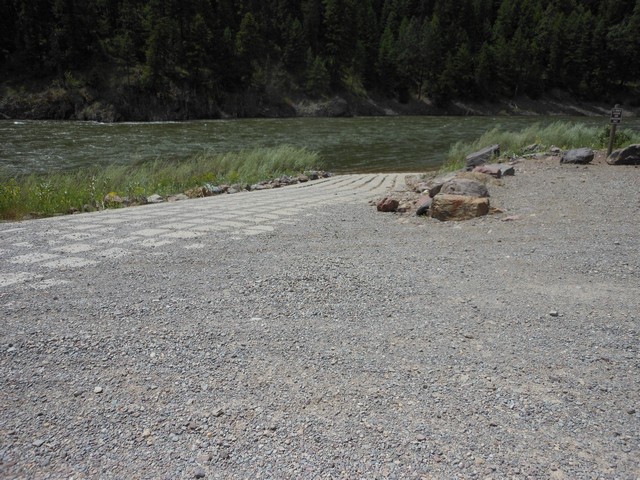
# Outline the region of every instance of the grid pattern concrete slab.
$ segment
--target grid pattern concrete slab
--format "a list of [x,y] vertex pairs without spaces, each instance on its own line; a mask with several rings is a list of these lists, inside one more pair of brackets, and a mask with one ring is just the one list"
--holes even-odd
[[291,224],[297,215],[303,215],[308,208],[350,202],[365,202],[381,197],[390,191],[405,188],[405,177],[411,174],[368,174],[364,175],[342,175],[307,183],[276,189],[219,196],[165,204],[152,205],[15,223],[0,224],[0,289],[26,284],[36,289],[46,289],[65,282],[65,270],[99,266],[103,263],[129,256],[156,254],[160,249],[177,243],[182,248],[196,251],[206,247],[206,237],[224,235],[234,239],[255,235],[276,234],[280,225]]

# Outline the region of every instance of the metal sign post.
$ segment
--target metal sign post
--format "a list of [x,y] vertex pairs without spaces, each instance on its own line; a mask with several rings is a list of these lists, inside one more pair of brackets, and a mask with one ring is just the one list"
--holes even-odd
[[616,131],[617,125],[621,123],[622,115],[622,109],[617,104],[611,111],[610,123],[611,125],[609,143],[607,153],[607,158],[611,155],[613,148],[615,140]]

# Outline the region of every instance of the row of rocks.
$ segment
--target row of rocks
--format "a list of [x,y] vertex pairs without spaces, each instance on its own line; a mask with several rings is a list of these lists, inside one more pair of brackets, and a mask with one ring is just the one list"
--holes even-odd
[[114,192],[107,193],[103,200],[104,207],[111,208],[180,201],[190,199],[207,197],[224,194],[233,194],[245,191],[257,191],[278,188],[316,180],[331,177],[331,173],[323,171],[317,171],[313,170],[296,176],[291,176],[285,175],[274,179],[262,181],[256,184],[238,183],[230,185],[216,185],[206,184],[202,186],[191,189],[185,192],[168,196],[163,196],[156,194],[151,195],[147,197],[123,197]]
[[[609,165],[640,165],[640,144],[636,144],[612,152],[606,160]],[[580,148],[578,149],[573,149],[566,152],[562,155],[560,162],[564,164],[588,164],[592,162],[595,156],[595,152],[589,148]]]
[[[505,176],[515,175],[514,163],[494,164],[487,163],[500,153],[500,145],[493,145],[467,156],[465,170],[450,173],[427,180],[418,180],[411,182],[410,189],[420,196],[413,204],[417,216],[428,215],[441,221],[457,220],[465,220],[485,215],[490,212],[490,195],[487,185]],[[412,209],[407,203],[401,205],[398,200],[388,197],[377,203],[377,211],[388,212],[405,212]]]

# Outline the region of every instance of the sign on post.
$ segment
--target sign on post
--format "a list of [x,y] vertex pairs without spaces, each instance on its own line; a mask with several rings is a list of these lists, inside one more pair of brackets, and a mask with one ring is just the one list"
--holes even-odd
[[610,122],[612,124],[616,124],[616,125],[621,123],[622,115],[622,109],[617,107],[612,109],[611,113]]
[[608,147],[607,152],[607,159],[611,155],[613,148],[615,142],[616,130],[617,125],[621,123],[622,115],[622,110],[617,104],[611,111],[610,124],[611,124],[610,133],[610,138]]

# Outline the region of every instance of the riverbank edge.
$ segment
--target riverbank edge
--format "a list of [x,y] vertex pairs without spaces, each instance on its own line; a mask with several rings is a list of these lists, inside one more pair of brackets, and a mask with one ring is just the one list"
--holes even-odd
[[[391,116],[535,116],[539,115],[576,116],[607,116],[614,105],[609,102],[583,101],[567,92],[553,91],[534,99],[523,96],[482,101],[454,100],[438,105],[427,98],[412,98],[405,102],[383,96],[359,96],[345,92],[318,99],[300,95],[285,96],[248,93],[231,97],[219,104],[207,98],[193,100],[187,104],[176,99],[160,99],[151,95],[127,95],[115,97],[85,88],[72,88],[56,87],[28,89],[24,88],[17,89],[6,83],[0,86],[0,118],[8,120],[73,120],[112,123],[128,121],[183,121],[203,119],[266,118]],[[625,116],[640,116],[640,109],[631,98],[621,98],[616,102],[623,106]]]

